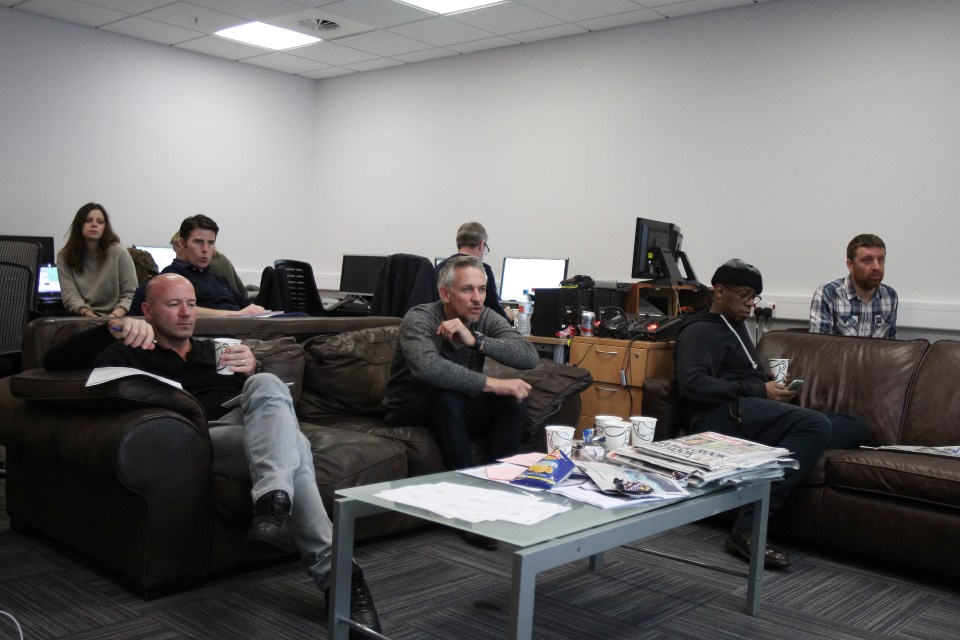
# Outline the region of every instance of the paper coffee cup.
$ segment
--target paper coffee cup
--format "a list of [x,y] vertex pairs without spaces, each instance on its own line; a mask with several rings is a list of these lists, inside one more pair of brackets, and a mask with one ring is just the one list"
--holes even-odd
[[594,426],[595,430],[594,437],[596,440],[605,436],[604,427],[606,423],[620,421],[623,419],[619,416],[607,415],[599,415],[594,417]]
[[631,433],[630,440],[632,445],[636,445],[647,442],[653,442],[657,419],[652,417],[640,416],[630,416],[631,428]]
[[546,452],[550,453],[557,449],[561,450],[564,454],[568,456],[572,455],[572,445],[575,433],[575,427],[557,425],[545,426],[546,442]]
[[770,358],[768,361],[768,371],[772,378],[776,382],[784,382],[787,377],[788,373],[789,359],[783,358]]
[[609,421],[604,424],[605,434],[605,442],[602,444],[607,451],[612,451],[626,446],[630,437],[631,425],[629,421],[618,420],[616,421]]
[[217,373],[223,375],[233,375],[233,371],[229,367],[222,365],[221,360],[222,356],[226,351],[229,346],[237,345],[241,344],[241,340],[233,338],[214,338],[215,348],[215,357]]

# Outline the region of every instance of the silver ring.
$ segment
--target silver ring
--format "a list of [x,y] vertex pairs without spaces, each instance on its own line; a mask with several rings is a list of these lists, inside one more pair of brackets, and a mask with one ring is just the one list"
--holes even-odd
[[241,364],[241,366],[245,366],[245,359],[242,359]]

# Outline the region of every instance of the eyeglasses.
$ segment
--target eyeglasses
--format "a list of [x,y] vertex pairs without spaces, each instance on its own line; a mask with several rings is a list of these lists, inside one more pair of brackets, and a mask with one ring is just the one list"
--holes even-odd
[[728,289],[732,292],[745,304],[751,304],[755,305],[759,303],[762,299],[760,295],[753,295],[749,289],[743,290],[738,291],[733,289]]
[[485,241],[484,243],[484,255],[488,255],[490,252],[490,246]]

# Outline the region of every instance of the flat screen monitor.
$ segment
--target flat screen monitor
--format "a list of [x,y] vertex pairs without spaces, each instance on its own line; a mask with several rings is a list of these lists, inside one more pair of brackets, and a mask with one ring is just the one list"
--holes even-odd
[[372,296],[375,291],[379,278],[381,268],[387,256],[355,255],[343,255],[340,284],[340,292],[345,295],[362,296]]
[[[699,284],[687,258],[681,249],[683,237],[679,226],[672,223],[666,223],[644,218],[637,218],[636,223],[632,268],[631,274],[633,278],[651,280],[656,284],[670,285]],[[678,260],[682,263],[685,273],[681,273]]]
[[37,295],[42,299],[46,299],[60,296],[61,290],[58,273],[58,270],[56,266],[45,265],[40,267],[40,271],[38,275]]
[[568,259],[563,258],[504,257],[502,273],[499,285],[499,292],[501,301],[519,301],[524,299],[524,290],[531,290],[539,288],[557,288],[567,275]]
[[40,260],[40,265],[53,265],[56,261],[56,257],[54,249],[54,241],[53,237],[30,236],[0,235],[0,240],[8,240],[31,241],[39,243],[41,247]]
[[135,248],[148,252],[154,260],[157,266],[158,271],[162,271],[165,267],[169,266],[176,257],[176,253],[170,245],[158,246],[134,245]]

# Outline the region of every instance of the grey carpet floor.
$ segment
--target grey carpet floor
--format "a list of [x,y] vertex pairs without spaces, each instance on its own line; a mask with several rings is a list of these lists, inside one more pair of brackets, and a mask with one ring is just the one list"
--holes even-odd
[[[744,614],[745,579],[639,552],[640,545],[741,571],[746,566],[721,549],[727,526],[713,521],[687,526],[639,544],[608,552],[602,571],[590,572],[584,560],[539,575],[534,616],[536,640],[600,639],[604,640],[691,639],[860,639],[945,640],[960,637],[960,597],[955,582],[834,555],[827,551],[784,541],[796,560],[790,570],[765,572],[761,614],[755,617]],[[0,609],[15,616],[27,639],[123,640],[327,638],[321,614],[323,597],[296,562],[274,563],[214,577],[203,588],[146,602],[138,599],[96,571],[96,567],[38,536],[22,535],[9,529],[0,479]],[[509,602],[511,557],[509,546],[493,553],[472,548],[448,529],[430,528],[358,546],[357,557],[366,572],[387,636],[395,640],[478,640],[506,638]],[[18,637],[11,622],[0,615],[0,640]]]

